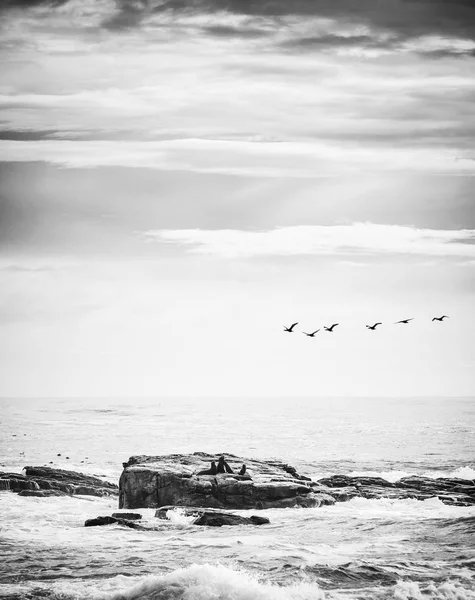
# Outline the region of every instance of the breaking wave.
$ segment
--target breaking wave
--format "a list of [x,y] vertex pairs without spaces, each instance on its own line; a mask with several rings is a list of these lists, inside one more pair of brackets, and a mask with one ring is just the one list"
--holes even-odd
[[144,578],[134,585],[130,586],[130,578],[118,577],[108,581],[107,586],[111,589],[91,590],[89,585],[80,590],[73,584],[63,584],[53,592],[52,598],[59,600],[248,600],[323,600],[327,597],[317,584],[308,582],[282,587],[269,583],[261,583],[249,573],[228,568],[223,566],[195,565],[185,568],[179,569],[163,576],[152,576]]
[[449,471],[432,470],[418,473],[412,471],[396,470],[379,472],[377,471],[353,471],[347,474],[350,476],[355,477],[359,476],[364,477],[380,477],[392,483],[396,482],[405,477],[417,475],[435,479],[438,478],[457,478],[469,480],[475,480],[475,468],[469,466],[465,466]]
[[[101,589],[91,589],[91,584],[81,584],[80,589],[77,584],[65,582],[55,584],[48,597],[58,600],[330,600],[335,598],[344,599],[361,597],[362,590],[355,596],[355,589],[336,589],[326,593],[318,584],[310,580],[286,586],[280,586],[270,583],[263,583],[245,571],[234,570],[223,566],[193,565],[162,576],[151,576],[132,582],[130,578],[120,576],[100,583]],[[466,587],[460,583],[450,581],[421,583],[410,581],[402,581],[388,576],[384,582],[378,581],[389,586],[384,588],[370,586],[366,591],[364,598],[404,600],[475,600],[475,590]],[[370,572],[377,581],[381,578],[381,573]],[[45,597],[44,591],[37,589],[38,595]]]

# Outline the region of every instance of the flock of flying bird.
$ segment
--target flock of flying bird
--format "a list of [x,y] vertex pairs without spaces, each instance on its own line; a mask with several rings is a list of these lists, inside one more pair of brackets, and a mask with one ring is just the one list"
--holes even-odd
[[[383,324],[381,322],[377,322],[372,325],[366,325],[366,328],[369,330],[375,331],[378,326]],[[294,329],[298,324],[297,322],[288,327],[284,326],[284,332],[288,332],[293,333]],[[328,327],[324,326],[325,331],[333,333],[335,327],[336,327],[340,324],[335,323]],[[437,321],[442,322],[446,318],[450,318],[446,315],[442,315],[441,317],[433,317],[431,322]],[[394,323],[395,324],[407,324],[415,318],[410,318],[408,319],[404,319]],[[316,331],[309,333],[301,332],[308,337],[314,337],[321,329],[317,329]]]

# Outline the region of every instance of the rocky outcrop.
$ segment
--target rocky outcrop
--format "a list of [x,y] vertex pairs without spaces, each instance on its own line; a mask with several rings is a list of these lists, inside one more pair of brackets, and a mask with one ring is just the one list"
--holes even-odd
[[[157,508],[170,505],[206,508],[257,509],[294,507],[314,507],[335,502],[334,498],[324,490],[322,486],[297,473],[293,467],[278,461],[264,461],[244,458],[226,454],[226,459],[234,472],[214,475],[198,475],[200,471],[209,469],[211,461],[217,461],[220,456],[197,452],[193,454],[157,456],[133,456],[125,464],[119,483],[119,508],[129,509],[144,508]],[[246,476],[237,475],[244,463],[247,467]]]
[[143,530],[147,530],[152,528],[144,527],[132,520],[110,516],[101,516],[95,518],[89,519],[85,521],[85,527],[102,526],[106,525],[115,524],[121,525],[129,528]]
[[475,481],[455,478],[439,478],[435,479],[417,476],[407,477],[393,483],[378,477],[353,477],[341,475],[331,476],[317,481],[337,501],[346,501],[355,497],[372,498],[406,499],[410,498],[420,500],[436,497],[447,505],[468,506],[475,505]]
[[168,519],[168,511],[180,511],[180,514],[190,517],[194,519],[191,524],[201,526],[210,526],[215,527],[245,525],[262,525],[271,523],[268,518],[255,515],[249,517],[245,517],[228,511],[222,511],[215,509],[208,508],[190,507],[185,508],[174,506],[168,506],[160,508],[156,511],[155,516],[161,519]]
[[95,477],[72,471],[43,467],[34,467],[26,466],[22,474],[14,473],[0,473],[0,481],[3,489],[9,489],[23,496],[34,496],[41,497],[65,495],[82,495],[101,496],[118,495],[118,486]]
[[130,520],[140,520],[142,519],[142,515],[138,513],[126,512],[117,512],[112,514],[113,519],[114,518]]

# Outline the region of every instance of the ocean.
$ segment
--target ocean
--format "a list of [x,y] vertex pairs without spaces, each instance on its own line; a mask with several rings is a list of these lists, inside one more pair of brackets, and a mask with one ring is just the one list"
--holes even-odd
[[[258,512],[270,518],[270,526],[209,528],[193,526],[189,518],[176,513],[171,521],[158,521],[158,531],[137,531],[115,526],[84,528],[85,519],[113,513],[118,499],[87,497],[21,497],[11,492],[0,492],[0,597],[13,599],[46,598],[60,599],[235,600],[383,599],[411,600],[434,599],[461,600],[475,599],[475,507],[446,506],[436,498],[424,500],[357,499],[319,508],[272,509]],[[410,474],[475,480],[475,398],[424,398],[114,399],[77,399],[1,399],[0,471],[20,471],[26,466],[48,465],[93,474],[117,483],[123,464],[130,456],[196,452],[230,453],[246,457],[282,459],[315,480],[331,474],[378,475],[392,482]],[[146,521],[154,521],[154,509],[139,510]]]

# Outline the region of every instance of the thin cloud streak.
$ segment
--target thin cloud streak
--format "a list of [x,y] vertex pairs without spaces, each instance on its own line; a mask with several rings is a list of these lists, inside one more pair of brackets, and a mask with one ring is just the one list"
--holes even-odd
[[408,148],[379,147],[377,151],[354,144],[331,144],[316,141],[311,143],[300,142],[286,143],[205,140],[199,138],[148,142],[73,141],[69,140],[9,141],[0,141],[0,161],[24,162],[43,161],[71,168],[115,166],[207,173],[217,173],[240,176],[311,178],[328,177],[354,173],[386,171],[425,172],[475,176],[475,162],[470,160],[455,160],[452,150],[441,148]]
[[153,241],[178,245],[186,248],[189,252],[227,258],[246,258],[272,256],[327,255],[342,255],[403,254],[438,257],[475,257],[475,230],[436,230],[368,223],[356,223],[351,225],[319,226],[297,226],[257,232],[238,230],[166,230],[148,231],[141,234],[144,240],[149,242]]

